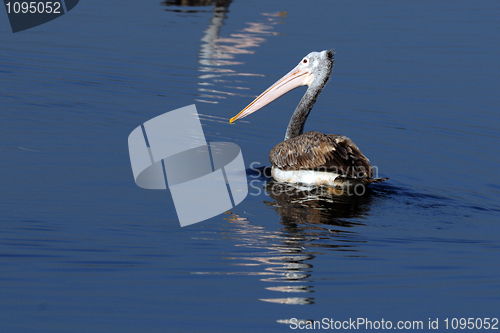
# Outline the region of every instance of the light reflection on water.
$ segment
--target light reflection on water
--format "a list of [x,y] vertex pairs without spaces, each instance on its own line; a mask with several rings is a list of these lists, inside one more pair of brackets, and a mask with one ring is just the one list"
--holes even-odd
[[363,224],[347,221],[368,214],[372,196],[371,192],[364,196],[328,195],[314,190],[308,191],[270,180],[263,186],[270,199],[263,202],[279,214],[282,227],[275,232],[255,224],[249,219],[230,212],[226,218],[231,224],[231,233],[228,237],[237,241],[236,247],[243,247],[246,251],[239,251],[222,259],[234,261],[230,264],[234,266],[253,267],[251,272],[192,272],[196,274],[219,274],[259,276],[259,280],[265,283],[264,289],[287,294],[283,297],[259,298],[260,301],[288,305],[307,305],[315,303],[314,290],[314,259],[332,250],[344,252],[343,257],[363,257],[357,253],[356,245],[357,241],[351,238],[355,231],[347,230]]
[[[238,55],[255,53],[254,49],[258,47],[269,37],[279,35],[274,29],[275,24],[282,23],[281,17],[285,17],[287,13],[261,13],[266,18],[260,22],[246,22],[248,27],[225,36],[221,32],[231,1],[219,1],[214,3],[213,15],[201,41],[199,57],[199,68],[198,97],[195,101],[205,103],[218,104],[220,100],[225,99],[229,96],[237,96],[252,97],[241,92],[250,89],[242,85],[238,77],[247,76],[264,76],[264,74],[239,72],[233,66],[241,65],[245,63],[236,59]],[[204,6],[213,5],[211,1],[181,3],[182,6]]]

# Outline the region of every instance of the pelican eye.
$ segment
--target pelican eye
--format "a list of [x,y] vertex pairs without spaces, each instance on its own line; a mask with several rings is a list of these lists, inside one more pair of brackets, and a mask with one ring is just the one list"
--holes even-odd
[[309,61],[307,59],[303,59],[302,63],[303,62],[305,64]]

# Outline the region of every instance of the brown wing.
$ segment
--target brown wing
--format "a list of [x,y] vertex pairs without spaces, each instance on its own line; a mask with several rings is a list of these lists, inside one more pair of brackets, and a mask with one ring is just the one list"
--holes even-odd
[[343,175],[350,178],[373,178],[373,171],[368,159],[364,156],[356,145],[348,137],[337,135],[328,135],[315,131],[311,131],[280,143],[271,150],[269,158],[272,165],[283,170],[313,170],[333,172]]

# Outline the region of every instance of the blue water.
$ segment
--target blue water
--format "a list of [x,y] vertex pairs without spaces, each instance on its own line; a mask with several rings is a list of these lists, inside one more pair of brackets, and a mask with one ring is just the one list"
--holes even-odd
[[[288,331],[291,318],[310,320],[364,318],[371,320],[420,321],[438,320],[443,331],[446,318],[500,318],[500,182],[497,176],[500,165],[500,98],[497,90],[500,85],[500,2],[468,2],[234,1],[225,5],[185,6],[157,2],[109,1],[99,4],[82,0],[70,13],[36,28],[12,34],[6,14],[0,15],[0,285],[0,327],[2,332],[221,332]],[[240,145],[248,170],[249,196],[229,213],[180,229],[170,191],[143,190],[134,184],[126,141],[131,130],[157,115],[195,103],[208,141],[230,141]],[[289,117],[306,88],[298,89],[232,126],[227,121],[310,52],[331,48],[337,52],[332,78],[320,96],[306,124],[306,129],[348,135],[388,180],[360,197],[306,196],[299,191],[281,195],[286,188],[260,176],[257,167],[269,166],[268,151],[282,140]]]

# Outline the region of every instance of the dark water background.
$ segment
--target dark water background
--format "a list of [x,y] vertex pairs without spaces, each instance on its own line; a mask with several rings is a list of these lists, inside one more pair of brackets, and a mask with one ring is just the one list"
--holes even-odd
[[[340,320],[363,317],[373,320],[439,320],[442,329],[446,317],[500,317],[500,179],[500,112],[500,3],[496,1],[467,2],[327,1],[238,1],[190,7],[152,1],[114,1],[96,2],[82,0],[70,13],[47,24],[13,35],[5,13],[0,15],[0,323],[1,332],[60,332],[287,331],[290,318],[321,320],[325,317]],[[144,191],[133,182],[127,146],[127,135],[141,123],[167,111],[196,103],[207,139],[234,142],[241,147],[247,167],[268,165],[268,151],[283,138],[288,119],[306,88],[296,90],[233,126],[227,122],[256,96],[297,64],[307,52],[335,48],[336,58],[333,75],[311,113],[305,129],[350,136],[388,180],[362,197],[322,198],[280,194],[279,184],[267,183],[254,172],[249,174],[250,196],[231,213],[180,229],[169,191]]]

